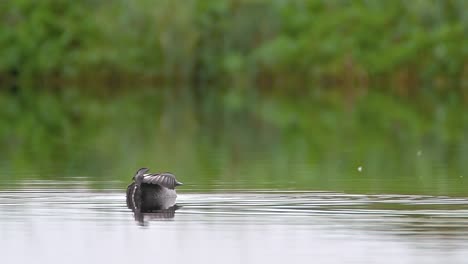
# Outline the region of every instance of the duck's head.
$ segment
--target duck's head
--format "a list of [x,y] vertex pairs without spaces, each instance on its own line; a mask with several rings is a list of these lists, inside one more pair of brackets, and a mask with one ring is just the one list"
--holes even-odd
[[150,170],[147,168],[140,168],[136,173],[134,177],[132,178],[137,184],[141,184],[141,183],[143,180],[144,174],[148,172]]

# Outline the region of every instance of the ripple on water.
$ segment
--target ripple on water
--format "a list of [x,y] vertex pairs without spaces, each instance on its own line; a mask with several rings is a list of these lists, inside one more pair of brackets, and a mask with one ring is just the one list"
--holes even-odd
[[[368,261],[372,255],[384,263],[391,263],[396,260],[417,261],[442,261],[446,257],[443,252],[449,251],[459,256],[450,263],[461,263],[468,255],[463,249],[468,247],[468,198],[412,195],[367,195],[321,192],[235,191],[225,190],[221,193],[180,193],[177,202],[180,207],[176,212],[144,214],[139,221],[147,226],[145,232],[137,232],[142,229],[135,222],[136,216],[125,204],[124,190],[112,189],[97,191],[89,189],[86,184],[67,185],[70,189],[64,189],[62,185],[52,185],[48,182],[48,189],[39,183],[0,191],[0,235],[18,243],[40,243],[29,239],[32,233],[47,247],[58,247],[58,241],[44,237],[73,237],[67,246],[91,255],[100,253],[91,253],[85,242],[95,237],[102,239],[112,236],[113,240],[107,242],[116,247],[124,245],[131,250],[140,250],[133,241],[147,240],[158,245],[170,254],[176,254],[175,248],[183,248],[191,254],[217,247],[220,256],[225,256],[235,263],[242,252],[248,251],[250,255],[272,263],[279,262],[282,258],[267,257],[265,253],[293,258],[309,255],[310,244],[324,252],[333,252],[339,247],[353,256],[356,263]],[[256,246],[254,252],[242,247],[243,243],[268,244],[274,251],[263,251]],[[13,247],[14,243],[0,243],[0,247],[8,248],[17,255],[23,247]],[[116,250],[114,262],[125,263],[126,253]],[[320,259],[330,263],[342,263],[342,259],[331,261],[323,255]],[[169,240],[162,244],[154,239],[162,236]],[[77,257],[77,263],[84,263],[90,259]],[[180,260],[187,262],[191,259],[179,256]],[[25,257],[25,261],[31,261],[37,257]],[[294,242],[294,248],[284,249]],[[407,252],[407,248],[412,248],[411,254]],[[239,244],[231,244],[239,239]],[[374,252],[368,253],[370,247]],[[38,257],[44,261],[51,260]],[[315,251],[316,257],[321,255]]]

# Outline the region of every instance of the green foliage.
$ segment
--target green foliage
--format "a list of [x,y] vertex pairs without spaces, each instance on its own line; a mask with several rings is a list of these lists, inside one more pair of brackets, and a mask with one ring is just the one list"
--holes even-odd
[[[20,168],[40,171],[45,170],[68,171],[79,174],[127,179],[128,169],[148,164],[180,170],[174,172],[193,176],[193,180],[205,183],[227,180],[250,188],[252,181],[293,188],[352,190],[359,188],[392,192],[447,193],[442,183],[458,187],[458,177],[466,174],[468,117],[464,113],[464,104],[468,99],[467,85],[468,31],[468,1],[460,0],[372,1],[324,0],[243,0],[205,1],[137,0],[129,1],[5,0],[0,5],[0,119],[1,170]],[[357,166],[364,166],[365,175],[357,174]]]
[[151,1],[146,0],[124,1],[44,1],[8,0],[3,5],[0,13],[2,28],[0,32],[0,77],[18,74],[20,78],[74,80],[88,79],[93,81],[122,79],[147,80],[169,83],[175,82],[189,85],[217,84],[221,87],[228,79],[234,88],[249,86],[265,90],[312,90],[324,87],[351,89],[353,80],[363,80],[359,85],[368,88],[386,83],[389,88],[398,86],[398,95],[432,94],[441,87],[450,86],[453,92],[461,94],[466,77],[468,19],[463,11],[468,9],[468,3],[462,0],[440,1],[330,1],[308,0],[284,1],[202,1],[192,0],[182,3],[167,0]]
[[17,73],[23,78],[39,78],[43,77],[52,78],[80,70],[76,65],[79,59],[78,52],[85,46],[93,25],[86,20],[87,8],[85,3],[78,5],[73,2],[64,0],[58,1],[53,0],[37,1],[14,1],[8,0],[2,4],[1,18],[2,28],[0,36],[0,73],[4,75],[11,73]]

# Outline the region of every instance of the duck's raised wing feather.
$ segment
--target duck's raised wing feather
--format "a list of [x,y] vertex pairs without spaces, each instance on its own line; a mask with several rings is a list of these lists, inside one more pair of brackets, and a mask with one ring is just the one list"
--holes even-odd
[[156,184],[160,185],[169,189],[173,189],[177,186],[183,184],[179,182],[178,182],[173,174],[169,173],[160,173],[158,174],[144,174],[144,177],[142,182],[148,184]]

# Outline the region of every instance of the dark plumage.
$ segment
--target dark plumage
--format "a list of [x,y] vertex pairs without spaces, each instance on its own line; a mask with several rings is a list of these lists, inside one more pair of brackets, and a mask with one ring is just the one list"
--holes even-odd
[[174,190],[176,186],[182,185],[182,183],[178,182],[173,174],[169,173],[162,173],[160,174],[144,174],[144,176],[142,180],[142,183],[147,184],[155,184],[170,189]]
[[133,178],[133,182],[128,186],[126,194],[127,198],[127,206],[133,210],[141,212],[167,209],[175,204],[175,200],[177,196],[175,189],[176,186],[182,185],[182,183],[177,181],[174,175],[170,173],[147,174],[148,169],[144,168],[140,168]]

